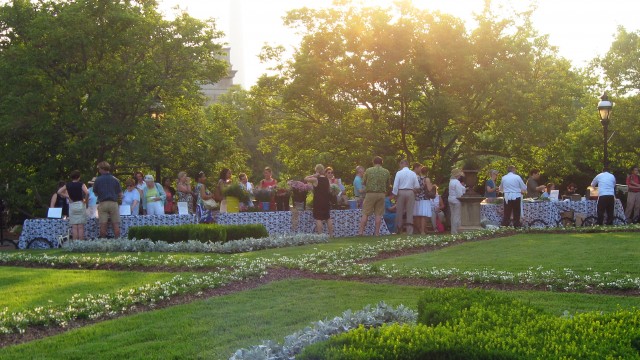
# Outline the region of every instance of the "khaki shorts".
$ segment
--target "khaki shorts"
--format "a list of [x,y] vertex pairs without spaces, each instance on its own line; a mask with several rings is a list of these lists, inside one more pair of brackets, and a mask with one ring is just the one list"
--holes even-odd
[[98,203],[98,211],[99,223],[102,224],[107,223],[111,218],[112,223],[119,223],[120,221],[119,206],[117,202],[113,201],[106,201]]
[[366,193],[364,200],[362,211],[364,215],[369,216],[373,214],[380,216],[384,215],[385,205],[385,193]]

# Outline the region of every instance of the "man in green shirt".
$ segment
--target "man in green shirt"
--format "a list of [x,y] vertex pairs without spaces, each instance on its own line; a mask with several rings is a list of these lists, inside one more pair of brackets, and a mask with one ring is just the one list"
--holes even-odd
[[373,160],[374,166],[367,169],[364,174],[363,181],[365,196],[362,211],[362,215],[358,234],[361,236],[364,234],[364,229],[369,216],[375,214],[375,236],[378,236],[384,211],[384,204],[386,192],[390,185],[390,172],[382,167],[383,159],[377,155]]

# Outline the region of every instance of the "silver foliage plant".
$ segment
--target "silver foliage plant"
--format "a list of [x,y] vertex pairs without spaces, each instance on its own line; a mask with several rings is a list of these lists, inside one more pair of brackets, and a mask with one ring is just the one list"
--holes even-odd
[[402,305],[394,308],[381,301],[375,308],[368,304],[363,310],[355,312],[348,310],[343,312],[342,316],[316,322],[302,330],[285,337],[283,345],[271,340],[264,341],[261,345],[254,346],[248,349],[238,349],[228,360],[283,360],[294,359],[305,347],[315,343],[328,340],[331,336],[350,331],[361,325],[368,327],[377,327],[387,323],[415,323],[417,319],[417,312]]
[[290,235],[278,235],[255,239],[251,238],[229,241],[224,243],[216,242],[203,242],[192,240],[184,242],[168,243],[164,241],[154,241],[147,239],[100,239],[84,241],[71,241],[67,242],[63,245],[63,249],[70,252],[188,252],[211,253],[225,253],[229,254],[253,251],[272,248],[277,248],[310,244],[325,243],[329,242],[329,237],[324,234],[292,234]]

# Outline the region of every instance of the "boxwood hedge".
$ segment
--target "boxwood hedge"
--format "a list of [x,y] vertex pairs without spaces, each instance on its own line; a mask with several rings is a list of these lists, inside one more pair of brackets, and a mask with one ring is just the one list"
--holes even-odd
[[251,238],[263,238],[269,235],[263,224],[235,225],[201,224],[184,224],[186,225],[168,226],[138,226],[130,227],[128,231],[128,239],[148,239],[156,241],[161,240],[170,243],[192,240],[207,242],[223,242]]

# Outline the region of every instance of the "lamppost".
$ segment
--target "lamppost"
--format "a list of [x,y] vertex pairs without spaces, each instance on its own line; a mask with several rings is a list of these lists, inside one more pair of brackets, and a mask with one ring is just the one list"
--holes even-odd
[[613,104],[609,99],[605,91],[600,98],[601,100],[598,104],[598,110],[600,118],[600,121],[603,127],[603,134],[604,138],[603,145],[604,146],[603,163],[604,169],[609,169],[608,150],[608,145],[607,147],[608,139],[608,126],[610,121],[610,117],[613,105]]
[[[155,121],[160,120],[164,115],[166,108],[162,101],[160,97],[156,95],[153,102],[149,108],[149,116]],[[156,177],[155,181],[162,184],[161,175],[161,171],[159,159],[155,167]],[[156,128],[161,126],[156,122]]]

